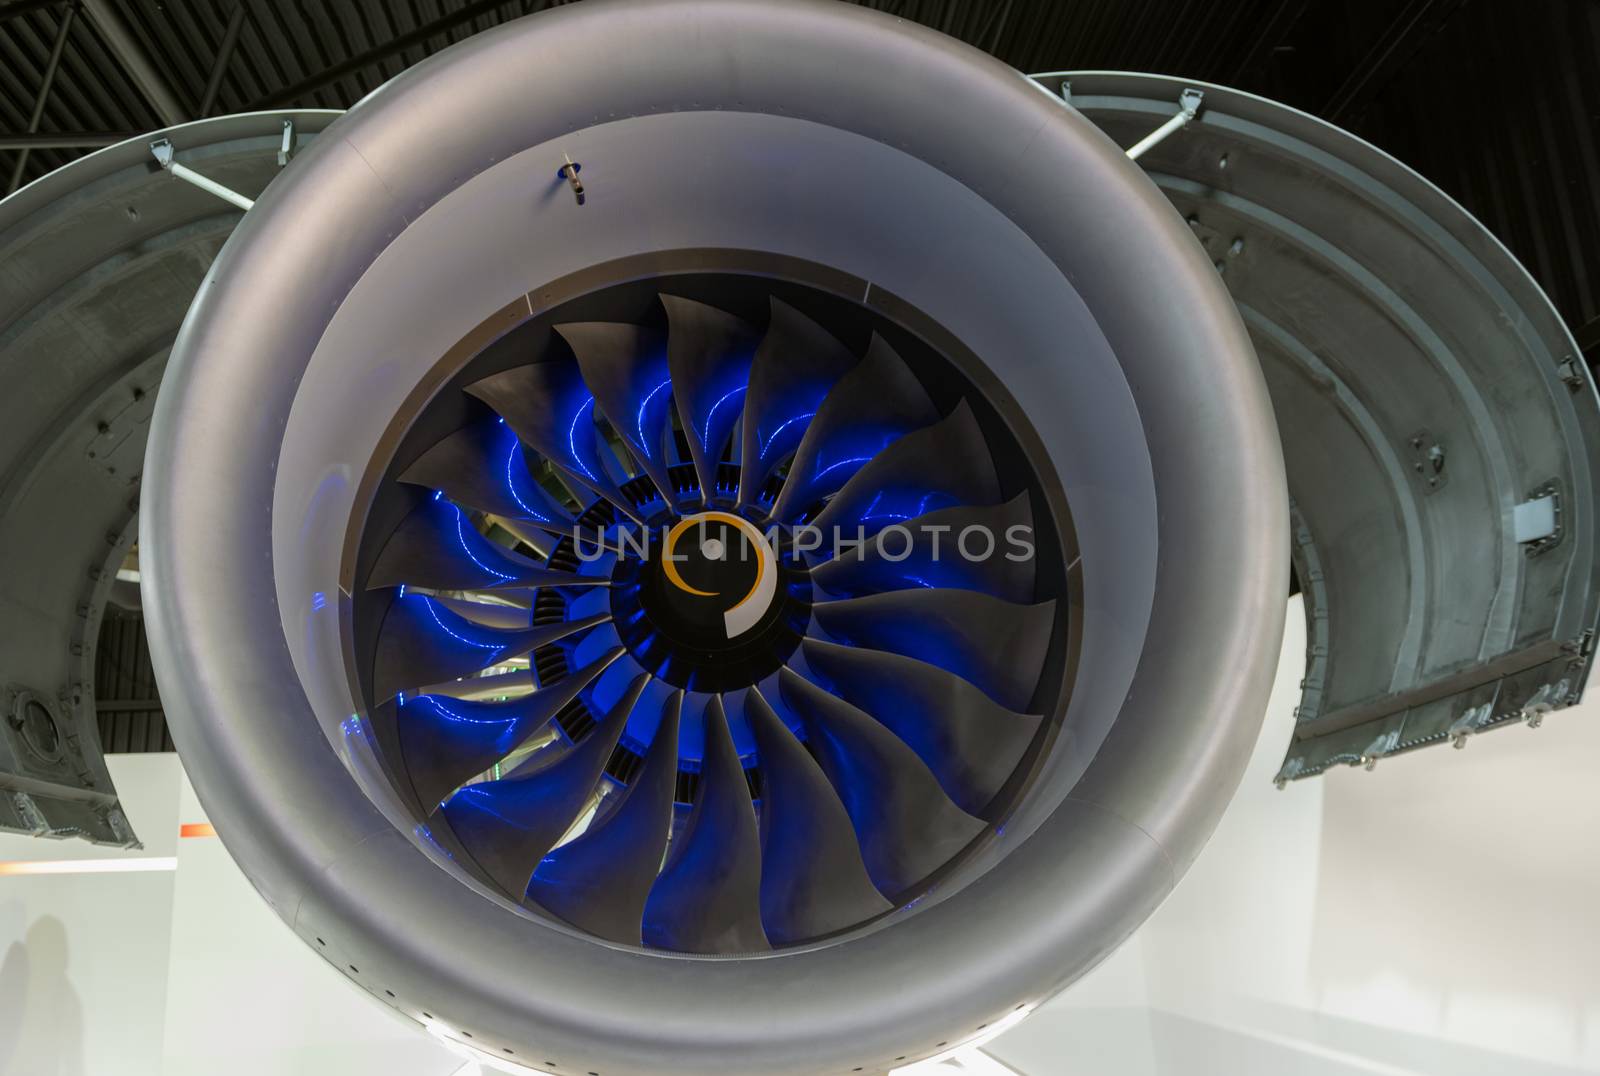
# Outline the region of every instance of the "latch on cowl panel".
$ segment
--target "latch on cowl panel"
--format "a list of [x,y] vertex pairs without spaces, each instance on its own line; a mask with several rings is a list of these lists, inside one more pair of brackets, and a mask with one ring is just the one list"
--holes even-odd
[[1562,501],[1557,481],[1553,479],[1530,491],[1528,499],[1513,507],[1513,528],[1515,540],[1524,547],[1524,554],[1530,557],[1537,556],[1560,543],[1563,531],[1562,520]]

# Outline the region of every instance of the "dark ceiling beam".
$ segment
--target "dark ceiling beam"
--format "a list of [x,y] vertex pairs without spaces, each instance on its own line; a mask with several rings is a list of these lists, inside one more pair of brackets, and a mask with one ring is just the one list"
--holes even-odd
[[198,111],[198,116],[202,118],[210,115],[215,105],[223,79],[237,45],[246,15],[245,0],[236,0],[235,4],[217,51]]
[[1414,54],[1416,45],[1426,34],[1435,32],[1459,10],[1465,0],[1412,0],[1400,12],[1379,40],[1361,61],[1353,67],[1345,81],[1331,97],[1319,114],[1330,122],[1339,123],[1345,116],[1361,114],[1391,78]]
[[1259,68],[1264,66],[1304,13],[1310,0],[1281,0],[1276,10],[1262,25],[1260,30],[1240,61],[1229,75],[1226,85],[1239,88],[1250,88],[1249,76]]
[[989,25],[982,36],[976,44],[991,54],[997,54],[1002,34],[1011,15],[1014,0],[1004,0],[1003,5],[997,7],[990,18]]
[[[77,4],[65,8],[61,16],[48,60],[41,79],[27,127],[28,134],[37,133],[63,54],[67,38],[77,14]],[[19,152],[6,190],[7,194],[15,191],[21,185],[30,153],[30,147],[22,147]]]
[[0,4],[0,20],[22,15],[35,11],[54,9],[63,6],[68,0],[12,0],[12,2]]
[[496,10],[504,4],[505,0],[479,0],[462,8],[324,70],[282,90],[253,102],[247,109],[251,111],[278,108],[299,103],[309,94],[325,87],[343,77],[372,66],[405,50]]
[[1575,340],[1584,356],[1591,366],[1600,364],[1600,317],[1596,317],[1577,329],[1574,334]]
[[103,41],[144,97],[148,100],[165,126],[178,125],[191,117],[160,72],[144,51],[110,0],[83,0],[85,9]]
[[116,144],[136,136],[142,132],[68,132],[12,133],[0,131],[0,150],[98,148]]

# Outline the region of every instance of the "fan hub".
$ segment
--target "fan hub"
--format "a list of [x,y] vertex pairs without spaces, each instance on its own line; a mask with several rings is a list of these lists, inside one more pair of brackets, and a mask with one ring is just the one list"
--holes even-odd
[[695,690],[724,690],[753,684],[776,671],[794,650],[809,620],[809,585],[804,568],[780,559],[771,536],[742,516],[715,510],[690,514],[654,531],[620,557],[613,574],[612,605],[620,636],[642,665],[674,685]]

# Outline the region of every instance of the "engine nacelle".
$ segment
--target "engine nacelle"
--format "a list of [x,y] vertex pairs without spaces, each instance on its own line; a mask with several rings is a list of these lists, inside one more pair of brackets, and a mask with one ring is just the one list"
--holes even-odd
[[[336,122],[266,192],[219,255],[177,340],[152,429],[141,530],[146,613],[168,715],[194,785],[233,856],[295,932],[376,998],[487,1054],[556,1073],[871,1072],[944,1051],[1047,997],[1110,953],[1168,893],[1218,820],[1255,739],[1281,636],[1289,538],[1282,459],[1266,389],[1245,329],[1213,267],[1159,190],[1091,123],[1003,64],[928,30],[844,5],[708,2],[586,4],[496,28],[409,71]],[[1027,526],[1033,556],[938,559],[921,543],[930,519],[959,533]],[[801,536],[838,525],[853,535],[908,530],[907,546],[816,550]]]

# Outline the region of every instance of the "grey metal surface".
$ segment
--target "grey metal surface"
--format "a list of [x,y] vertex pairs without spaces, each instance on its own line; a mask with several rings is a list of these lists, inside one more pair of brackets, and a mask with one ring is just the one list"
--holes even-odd
[[[1574,703],[1584,687],[1600,600],[1594,518],[1600,487],[1600,401],[1573,339],[1532,278],[1476,220],[1406,166],[1353,136],[1301,112],[1238,91],[1151,75],[1081,72],[1066,75],[1072,104],[1125,146],[1166,118],[1189,86],[1205,91],[1200,116],[1139,161],[1191,225],[1241,309],[1271,390],[1300,523],[1296,565],[1313,629],[1299,724],[1280,777],[1291,779],[1447,740],[1465,715],[1489,707],[1470,733]],[[1548,491],[1555,494],[1561,530],[1543,542],[1517,541],[1517,506]],[[1050,74],[1039,81],[1057,91],[1064,77]]]
[[[1234,788],[1256,733],[1280,638],[1288,541],[1281,460],[1264,385],[1237,315],[1178,216],[1110,142],[1009,68],[927,30],[841,5],[713,1],[591,3],[507,25],[416,68],[356,109],[267,192],[219,259],[186,325],[158,407],[142,526],[146,608],[175,736],[211,818],[256,887],[305,940],[379,999],[479,1048],[557,1072],[742,1074],[877,1071],[957,1042],[1051,994],[1108,954],[1159,902],[1199,850]],[[454,873],[377,774],[345,672],[340,570],[361,480],[387,440],[389,422],[448,378],[438,359],[499,309],[515,324],[582,273],[598,288],[608,263],[705,248],[756,250],[836,267],[935,317],[984,361],[984,391],[1008,393],[1027,416],[1080,524],[1083,653],[1061,743],[999,842],[914,908],[837,939],[752,958],[709,959],[605,945],[509,905]],[[556,171],[566,156],[582,163],[587,205],[578,206]],[[1166,288],[1154,309],[1140,289],[1159,276]]]
[[[48,699],[67,747],[61,758],[45,760],[26,748],[9,722],[0,724],[0,774],[32,781],[27,824],[17,823],[17,806],[1,826],[118,844],[135,840],[117,808],[96,732],[96,649],[101,617],[134,532],[148,422],[169,346],[211,259],[240,218],[230,207],[154,169],[143,139],[91,154],[0,201],[0,652],[0,682]],[[333,118],[326,112],[226,117],[167,131],[182,154],[255,193],[279,172],[274,153],[284,115],[294,115],[308,137]],[[98,797],[92,810],[80,793],[88,790]]]

